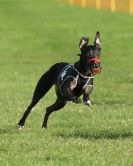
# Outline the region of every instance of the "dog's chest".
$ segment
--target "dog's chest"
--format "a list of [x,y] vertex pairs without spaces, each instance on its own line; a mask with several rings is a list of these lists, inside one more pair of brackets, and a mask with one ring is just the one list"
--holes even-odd
[[69,86],[70,84],[70,87],[72,90],[76,88],[79,90],[83,90],[82,89],[84,86],[93,85],[93,77],[86,77],[82,75],[75,69],[73,65],[67,65],[61,72],[59,77],[58,80],[58,85],[61,93],[63,96],[63,92],[62,87],[65,86],[66,82],[68,82],[69,78],[71,80]]
[[76,86],[77,84],[78,79],[79,75],[76,71],[75,69],[74,71],[73,65],[67,65],[61,72],[58,79],[58,84],[60,87],[61,88],[66,82],[69,78],[73,78],[70,80],[73,80],[71,86]]

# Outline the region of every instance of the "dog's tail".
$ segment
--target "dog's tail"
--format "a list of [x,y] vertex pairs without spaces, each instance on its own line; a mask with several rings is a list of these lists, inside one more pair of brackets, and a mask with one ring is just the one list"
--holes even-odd
[[41,78],[39,80],[36,86],[33,96],[32,101],[34,104],[38,102],[49,90],[55,82],[56,76],[56,72],[57,64],[56,64],[52,66],[47,72],[43,74]]

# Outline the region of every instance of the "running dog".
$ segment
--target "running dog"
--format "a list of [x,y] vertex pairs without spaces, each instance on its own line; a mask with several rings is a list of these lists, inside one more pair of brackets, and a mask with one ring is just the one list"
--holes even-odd
[[95,38],[93,46],[89,44],[89,38],[87,37],[82,37],[80,41],[79,46],[81,53],[77,55],[79,55],[79,60],[73,64],[71,64],[64,62],[57,63],[55,64],[45,73],[42,76],[39,80],[36,86],[31,103],[30,104],[24,113],[18,124],[19,128],[20,128],[24,127],[26,119],[34,106],[38,103],[41,98],[48,92],[53,85],[55,85],[55,91],[57,98],[54,104],[46,108],[46,112],[44,118],[43,125],[42,123],[42,128],[47,128],[47,125],[48,119],[51,113],[55,111],[59,110],[64,107],[67,103],[67,101],[71,101],[74,103],[80,103],[82,102],[80,98],[79,98],[82,94],[83,96],[83,103],[89,106],[91,106],[90,95],[93,89],[93,80],[95,75],[101,72],[102,67],[101,66],[100,58],[101,42],[100,34],[101,33],[97,32]]

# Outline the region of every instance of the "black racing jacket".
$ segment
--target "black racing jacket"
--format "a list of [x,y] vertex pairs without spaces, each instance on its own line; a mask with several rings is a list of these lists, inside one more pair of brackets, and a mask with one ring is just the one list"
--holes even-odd
[[58,81],[58,85],[61,93],[64,97],[64,94],[62,90],[63,85],[64,85],[68,78],[73,78],[75,80],[76,84],[75,86],[80,85],[81,85],[82,88],[86,86],[93,86],[93,81],[94,77],[91,77],[90,75],[90,77],[82,75],[74,66],[75,65],[70,64],[66,66],[62,69],[62,70],[59,76]]

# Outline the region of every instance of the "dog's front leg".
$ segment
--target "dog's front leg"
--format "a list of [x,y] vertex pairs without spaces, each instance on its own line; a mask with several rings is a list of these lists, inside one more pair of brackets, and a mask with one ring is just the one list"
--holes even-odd
[[75,103],[81,103],[82,102],[80,98],[78,96],[74,96],[76,95],[74,94],[72,89],[71,88],[67,88],[66,93],[66,95],[65,95],[67,99]]
[[65,83],[62,88],[62,91],[66,99],[75,103],[81,103],[81,99],[77,96],[74,94],[73,90],[77,85],[77,80],[72,78],[69,78]]
[[93,89],[93,85],[88,85],[84,86],[82,90],[83,92],[83,102],[87,105],[91,107],[90,95]]

